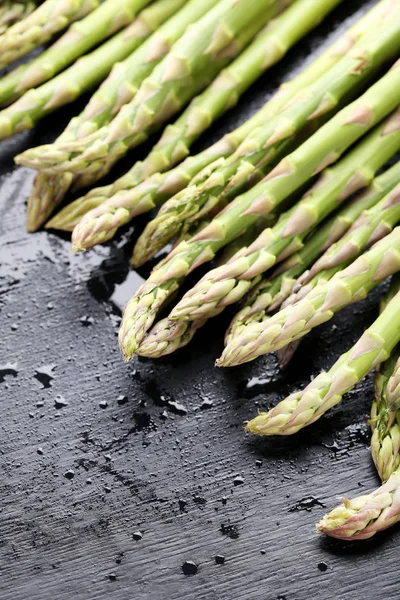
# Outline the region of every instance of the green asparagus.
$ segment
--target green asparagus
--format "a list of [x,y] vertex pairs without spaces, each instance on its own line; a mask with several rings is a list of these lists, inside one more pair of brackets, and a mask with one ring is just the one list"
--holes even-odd
[[99,0],[45,0],[35,11],[22,20],[10,27],[0,38],[0,70],[19,58],[27,54],[33,49],[54,37],[56,33],[66,28],[68,24],[80,19],[96,9],[99,4]]
[[[216,309],[225,307],[241,299],[248,290],[260,281],[262,273],[268,270],[278,261],[293,253],[303,246],[305,236],[353,192],[369,184],[378,170],[400,149],[400,110],[381,123],[345,157],[333,167],[324,171],[315,186],[292,208],[281,216],[274,228],[266,229],[252,245],[243,249],[226,265],[208,272],[182,299],[171,313],[171,320],[204,318]],[[389,197],[386,203],[382,201],[385,208],[396,203],[396,198]],[[378,225],[379,221],[367,232],[367,240]]]
[[[161,138],[152,151],[144,161],[137,163],[136,168],[132,175],[138,182],[146,179],[154,173],[166,171],[185,158],[189,153],[191,147],[198,137],[218,118],[237,103],[241,95],[269,68],[282,59],[286,52],[323,19],[341,0],[324,0],[318,3],[313,0],[297,0],[274,21],[270,22],[247,49],[220,74],[206,91],[194,100],[174,124],[167,126]],[[289,3],[285,0],[277,4],[275,10],[279,11]]]
[[[4,136],[10,135],[16,131],[32,128],[36,122],[51,112],[72,101],[103,80],[109,73],[115,62],[124,59],[136,49],[151,32],[146,22],[141,18],[137,18],[132,24],[123,31],[119,33],[92,52],[79,59],[74,64],[54,78],[35,89],[29,91],[12,105],[0,112],[0,122],[3,128]],[[96,119],[82,120],[81,126],[78,130],[82,128],[86,130],[93,125]],[[97,95],[96,118],[107,108],[99,105]],[[108,105],[107,107],[112,114],[113,109]]]
[[19,157],[19,162],[29,162],[30,166],[55,172],[73,171],[87,174],[103,168],[108,169],[130,148],[143,142],[156,125],[160,125],[170,118],[182,107],[181,96],[185,89],[193,83],[201,72],[219,60],[223,68],[223,57],[233,58],[239,50],[237,40],[246,29],[253,28],[253,37],[268,20],[274,11],[279,0],[260,0],[256,3],[249,4],[246,0],[219,0],[221,1],[194,25],[188,28],[185,33],[174,45],[168,54],[143,83],[133,101],[125,105],[109,126],[79,142],[72,142],[56,149],[49,147],[47,153],[45,148],[28,151]]
[[33,2],[16,2],[9,0],[7,0],[0,5],[0,35],[2,35],[14,24],[24,19],[36,9],[36,4]]
[[[122,63],[117,62],[108,77],[92,97],[82,113],[71,121],[57,142],[71,141],[85,137],[110,122],[124,104],[130,102],[145,79],[168,52],[172,45],[183,33],[189,24],[195,21],[216,4],[217,0],[207,0],[201,3],[196,0],[158,0],[143,10],[129,27],[127,31],[130,48],[126,47],[128,56]],[[36,178],[32,192],[28,202],[28,230],[33,231],[42,225],[54,209],[63,199],[76,178],[71,174],[54,177],[40,172]],[[134,43],[135,36],[138,41],[148,39],[135,50]],[[114,62],[121,59],[115,58]]]
[[[71,231],[78,223],[81,217],[85,217],[81,228],[75,233],[76,247],[84,249],[111,238],[117,229],[135,216],[153,208],[185,188],[194,176],[217,158],[224,158],[232,154],[247,135],[259,126],[277,115],[281,109],[297,92],[314,81],[335,63],[348,51],[379,16],[389,1],[384,0],[342,36],[306,69],[289,82],[283,85],[275,96],[250,120],[209,149],[194,157],[189,157],[178,167],[162,175],[157,173],[144,184],[136,188],[138,167],[134,166],[131,170],[112,185],[92,190],[87,195],[68,206],[47,225],[50,227],[59,228]],[[93,208],[94,212],[86,215]]]
[[[260,279],[258,275],[251,272],[251,266],[246,268],[244,259],[247,255],[247,249],[242,245],[241,250],[227,263],[209,272],[183,299],[172,311],[168,319],[164,321],[164,327],[158,324],[149,333],[137,350],[137,354],[155,358],[180,347],[189,342],[200,326],[199,322],[204,323],[207,319],[220,314],[227,304],[234,302],[243,295],[246,289],[254,287],[255,283]],[[380,132],[386,127],[387,123],[373,133],[349,155],[331,170],[328,177],[323,173],[322,180],[327,181],[325,185],[318,185],[316,195],[327,211],[328,200],[335,207],[338,195],[342,199],[352,192],[354,186],[345,184],[351,179],[355,181],[354,174],[355,167],[362,165],[362,173],[367,179],[388,159],[388,154],[382,153],[378,148],[380,141]],[[270,264],[278,259],[280,253],[285,246],[281,239],[282,225],[284,230],[287,220],[282,215],[276,226],[262,234],[252,246],[262,249],[261,254],[257,248],[254,264],[258,262],[266,268],[269,264],[266,257],[270,254]],[[374,230],[373,222],[378,214],[386,223],[395,222],[400,218],[400,204],[392,196],[384,200],[372,215],[368,230],[364,235],[366,242]],[[325,226],[310,239],[316,238],[307,251],[307,245],[297,254],[303,254],[304,260],[311,259],[313,253],[323,246],[326,240],[332,232],[332,222]],[[245,328],[237,338],[232,338],[231,344],[240,346],[246,334]],[[178,328],[171,323],[178,317],[178,321],[187,320],[187,326]],[[249,277],[237,278],[236,274],[242,269],[249,273]],[[348,219],[354,215],[354,209],[349,211]],[[371,155],[369,162],[365,150]],[[397,140],[400,148],[400,133]],[[392,148],[390,152],[396,151],[398,147]],[[364,180],[358,177],[359,183]],[[290,243],[293,248],[294,239]],[[286,273],[283,267],[281,272]],[[186,318],[182,319],[182,313]]]
[[120,345],[126,358],[131,358],[151,326],[158,311],[162,304],[179,286],[187,274],[199,265],[212,259],[216,252],[243,232],[262,215],[274,210],[283,200],[309,180],[310,177],[338,159],[343,152],[366,132],[396,108],[398,101],[397,91],[400,86],[400,60],[391,70],[358,99],[342,110],[290,155],[285,158],[262,182],[234,201],[207,226],[204,230],[189,241],[181,243],[166,259],[162,261],[128,304],[120,329]]
[[359,194],[339,212],[332,215],[327,222],[306,241],[304,248],[291,256],[279,265],[271,275],[251,289],[243,307],[233,319],[227,331],[225,341],[226,345],[244,333],[249,324],[262,322],[272,312],[279,308],[284,301],[288,299],[301,275],[308,275],[311,271],[306,270],[315,260],[321,252],[330,248],[336,241],[342,237],[364,210],[371,208],[400,182],[400,161],[380,176],[375,178],[371,185]]
[[387,384],[386,395],[387,403],[389,411],[394,412],[398,411],[400,407],[400,360],[398,360],[395,365],[391,376]]
[[[400,308],[400,293],[397,293],[377,319],[364,333],[353,347],[349,351],[342,355],[329,371],[320,373],[303,391],[293,393],[267,413],[261,413],[247,424],[247,429],[252,433],[260,435],[292,435],[304,427],[316,421],[328,410],[340,402],[344,394],[354,387],[366,374],[382,361],[386,360],[400,339],[400,323],[398,317],[398,312]],[[392,257],[400,269],[400,228],[391,234],[395,246],[388,251],[382,263],[384,269]]]
[[332,537],[348,541],[369,539],[377,533],[391,527],[400,520],[400,471],[395,471],[386,483],[370,494],[358,497],[351,500],[343,499],[343,504],[334,509],[318,523],[317,530]]
[[[208,181],[195,191],[185,191],[169,201],[163,206],[153,221],[148,224],[135,249],[135,264],[141,264],[156,254],[184,225],[197,219],[198,215],[202,217],[210,211],[215,209],[215,205],[222,206],[244,191],[249,185],[249,177],[252,183],[260,179],[272,165],[276,153],[290,136],[301,130],[308,121],[337,110],[339,101],[350,94],[355,95],[357,89],[385,59],[392,55],[393,42],[396,38],[400,46],[400,26],[394,27],[392,33],[374,29],[364,35],[351,51],[307,88],[302,90],[283,109],[277,117],[250,135],[222,168],[214,172]],[[385,45],[385,35],[388,43],[386,53],[380,53]],[[400,23],[400,4],[398,21]]]
[[394,370],[396,362],[399,356],[399,348],[397,347],[387,361],[383,362],[378,368],[375,377],[375,393],[374,400],[372,405],[370,422],[372,430],[371,447],[371,453],[378,473],[382,481],[386,481],[394,471],[400,468],[400,411],[390,412],[387,403],[387,383]]
[[[120,0],[117,13],[114,0],[106,0],[98,8],[84,18],[70,26],[68,30],[57,42],[31,62],[16,68],[0,80],[0,105],[9,104],[25,94],[25,92],[49,80],[95,46],[127,25],[131,23],[136,13],[151,0]],[[0,120],[0,138],[7,134],[8,121],[4,125]]]
[[[388,244],[397,242],[398,227],[392,233],[387,236],[343,270],[339,270],[331,279],[316,286],[303,298],[294,304],[290,304],[264,322],[250,325],[239,339],[232,341],[230,345],[226,347],[221,358],[218,362],[218,366],[232,366],[253,360],[260,355],[277,350],[302,337],[315,327],[331,319],[334,314],[349,304],[365,298],[369,291],[383,279],[387,269],[389,274],[396,271],[396,261],[397,253],[395,247],[392,253]],[[397,203],[400,198],[397,193]],[[391,262],[393,253],[393,265]]]

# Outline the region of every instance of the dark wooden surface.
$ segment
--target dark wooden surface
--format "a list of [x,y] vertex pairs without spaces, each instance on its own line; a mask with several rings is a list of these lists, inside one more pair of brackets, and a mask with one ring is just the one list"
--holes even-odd
[[[115,338],[121,308],[146,272],[128,274],[133,228],[129,228],[111,244],[80,256],[71,256],[68,240],[51,233],[25,234],[25,205],[33,175],[29,170],[13,167],[12,156],[22,148],[55,138],[71,113],[69,109],[42,122],[39,127],[0,146],[0,319],[0,432],[0,597],[4,600],[132,599],[149,600],[313,600],[399,597],[398,553],[399,533],[396,529],[368,543],[350,545],[325,539],[315,534],[314,525],[340,494],[355,495],[374,488],[378,483],[369,455],[367,417],[372,395],[372,379],[363,382],[320,422],[293,438],[256,440],[243,433],[243,422],[260,408],[269,406],[331,364],[376,316],[380,289],[366,301],[345,312],[307,338],[287,373],[281,374],[272,355],[233,370],[218,370],[212,365],[222,348],[222,335],[230,314],[207,325],[188,349],[160,361],[135,360],[126,366],[121,359]],[[214,128],[205,143],[250,114],[284,78],[311,58],[314,51],[344,27],[346,15],[354,17],[374,3],[357,1],[343,4],[342,8],[248,93],[241,106]],[[187,560],[196,564],[198,573],[186,576],[181,568]],[[225,556],[225,564],[216,564],[215,555]]]

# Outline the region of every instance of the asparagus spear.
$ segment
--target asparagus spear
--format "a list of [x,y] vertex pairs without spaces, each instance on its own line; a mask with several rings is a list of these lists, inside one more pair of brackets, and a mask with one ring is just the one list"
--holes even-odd
[[[344,394],[351,389],[371,370],[378,364],[388,358],[393,349],[400,340],[400,324],[398,318],[398,313],[400,306],[400,293],[398,293],[388,305],[375,322],[368,328],[353,347],[349,351],[342,355],[329,371],[321,373],[302,391],[293,393],[267,413],[261,413],[247,424],[247,429],[252,433],[260,435],[291,435],[317,420],[328,410],[340,402]],[[400,229],[393,232],[390,236],[395,244],[383,259],[382,268],[392,257],[400,269]]]
[[[143,10],[127,30],[129,43],[126,43],[127,57],[122,63],[117,62],[121,58],[112,57],[116,63],[109,76],[92,97],[82,113],[71,121],[58,141],[62,142],[76,140],[94,132],[104,125],[110,122],[124,104],[132,100],[143,81],[168,52],[172,45],[183,33],[188,25],[204,15],[206,11],[216,4],[217,0],[207,0],[203,2],[196,0],[158,0]],[[33,231],[42,225],[52,211],[62,200],[75,179],[71,174],[54,177],[39,173],[36,178],[28,204],[28,230]],[[134,40],[137,35],[138,41],[148,39],[135,50]]]
[[387,384],[386,395],[387,403],[389,411],[395,412],[399,410],[400,406],[400,360],[397,360],[395,365],[391,376]]
[[[81,58],[59,75],[27,93],[9,107],[0,112],[0,122],[4,136],[7,137],[16,131],[32,128],[36,122],[51,112],[74,100],[103,80],[116,62],[125,58],[135,50],[150,33],[150,29],[142,14],[128,27],[90,53]],[[113,109],[109,106],[102,108],[98,101],[100,96],[97,96],[96,117],[104,111],[108,109],[111,113]],[[88,129],[96,119],[88,122],[82,121],[80,128]],[[104,103],[108,98],[102,97]]]
[[[269,68],[281,60],[288,50],[321,21],[341,0],[327,0],[317,3],[312,0],[297,0],[274,21],[269,23],[248,48],[219,75],[210,87],[192,102],[186,110],[174,124],[167,126],[161,138],[152,151],[143,162],[137,163],[134,175],[138,181],[146,179],[154,173],[166,171],[182,160],[189,154],[190,148],[199,136],[218,118],[237,103],[241,95]],[[279,11],[287,5],[287,0],[276,4],[275,10]]]
[[[219,64],[217,61],[212,67],[206,70],[203,74],[199,74],[195,82],[191,86],[187,86],[181,93],[179,100],[183,105],[202,88],[206,87],[214,77],[219,68]],[[72,182],[73,176],[71,173],[64,174],[61,180],[57,185],[57,175],[52,176],[45,182],[45,191],[51,189],[56,181],[56,185],[51,194],[56,196],[57,202],[61,201],[61,198],[67,191]],[[41,196],[40,188],[37,187],[42,185],[43,179],[39,177],[35,184],[35,195],[37,194]],[[42,212],[42,219],[43,217],[43,204],[41,204]],[[48,195],[45,200],[49,200]],[[46,201],[46,206],[48,206],[48,202]]]
[[23,20],[16,23],[5,32],[0,38],[0,70],[12,62],[28,53],[33,49],[51,39],[57,33],[65,28],[68,24],[80,19],[96,9],[99,4],[99,0],[45,0],[34,12],[30,14]]
[[[106,0],[98,8],[84,18],[70,26],[68,30],[57,42],[35,59],[29,63],[16,68],[0,80],[0,105],[13,102],[27,91],[50,79],[92,48],[130,23],[137,12],[151,0],[120,0],[116,14],[115,0]],[[0,132],[3,126],[0,120]]]
[[[303,299],[292,305],[287,306],[266,321],[249,326],[242,336],[227,347],[218,363],[221,366],[231,366],[247,362],[265,353],[277,350],[304,336],[313,328],[329,320],[338,311],[346,305],[364,298],[373,287],[380,281],[385,273],[384,269],[386,262],[390,262],[391,254],[389,244],[395,239],[397,229],[377,243],[372,249],[352,263],[345,269],[336,273],[332,279],[318,285],[307,294]],[[399,189],[397,195],[397,203],[400,198]],[[366,268],[365,272],[361,275],[360,270]]]
[[343,499],[343,504],[334,509],[318,523],[317,530],[332,537],[349,541],[369,539],[377,533],[391,527],[400,520],[400,471],[395,471],[383,485],[369,495],[360,496],[351,500]]
[[[260,179],[262,174],[270,167],[276,152],[289,137],[299,131],[307,121],[337,109],[337,104],[345,96],[356,92],[355,86],[360,85],[376,67],[375,59],[382,58],[381,52],[385,35],[373,30],[363,36],[354,48],[327,72],[305,90],[301,90],[298,94],[282,111],[278,116],[250,136],[220,170],[214,172],[208,181],[194,193],[184,192],[172,199],[163,206],[154,220],[148,224],[140,239],[134,256],[136,264],[141,264],[156,254],[186,223],[196,221],[198,214],[202,216],[214,208],[216,203],[223,206],[246,189],[250,177]],[[400,30],[394,27],[392,34],[388,33],[387,57],[391,55],[390,47],[395,38],[400,41]],[[365,60],[360,70],[360,59],[362,55]],[[253,172],[260,164],[262,168]]]
[[[207,274],[183,299],[172,311],[169,317],[153,328],[137,350],[138,355],[157,357],[171,352],[189,342],[199,328],[206,320],[219,314],[227,304],[234,302],[250,287],[254,287],[254,282],[260,278],[252,271],[251,262],[242,260],[247,256],[247,249],[243,247],[230,261]],[[328,179],[327,185],[317,185],[317,196],[327,210],[328,201],[334,207],[337,202],[337,197],[343,198],[352,191],[352,186],[345,185],[349,180],[361,182],[364,180],[354,177],[355,166],[363,165],[361,173],[370,171],[369,178],[387,159],[387,154],[382,154],[378,148],[380,141],[380,132],[385,128],[381,126],[377,131],[372,133],[362,144],[331,170],[329,177],[323,176],[323,180]],[[261,264],[264,268],[268,266],[268,254],[271,263],[275,261],[284,246],[281,240],[282,232],[288,219],[281,216],[279,222],[273,229],[263,233],[253,245],[257,250],[253,264]],[[360,228],[364,233],[365,242],[374,230],[373,222],[377,215],[393,226],[400,218],[400,206],[392,196],[381,203],[365,226]],[[332,233],[332,223],[329,223],[312,237],[310,247],[305,246],[301,252],[306,262],[321,247]],[[237,337],[233,337],[230,342],[234,349],[246,343],[246,328]],[[186,326],[178,327],[173,325],[173,321],[183,313],[186,317]],[[243,270],[250,275],[239,280],[236,275]],[[373,159],[368,162],[365,152],[366,147]],[[352,206],[347,217],[352,218],[355,212]],[[299,263],[294,261],[296,269]],[[286,273],[283,267],[280,273]],[[397,143],[400,144],[400,134]],[[262,247],[261,254],[258,248]],[[185,319],[178,318],[179,322]],[[336,271],[341,268],[337,266]]]
[[[151,330],[137,350],[137,354],[148,357],[156,358],[170,354],[187,345],[192,339],[198,329],[203,326],[207,319],[200,319],[197,321],[176,322],[166,318],[159,321]],[[229,244],[219,258],[218,262],[222,264],[228,261],[244,245],[251,243],[263,227],[262,222],[276,220],[274,215],[271,214],[260,220],[261,222],[250,228],[241,236]]]
[[[193,177],[216,159],[229,156],[254,129],[278,114],[281,109],[297,92],[314,81],[340,59],[373,24],[388,5],[388,1],[384,0],[346,32],[330,47],[306,69],[289,82],[283,85],[275,96],[250,120],[209,149],[194,157],[189,157],[181,165],[162,175],[156,174],[143,185],[136,189],[138,168],[134,165],[131,170],[112,185],[92,190],[85,196],[67,207],[47,225],[50,227],[59,228],[71,231],[83,216],[85,225],[76,236],[76,247],[86,248],[111,238],[117,229],[138,214],[152,209],[186,187]],[[95,208],[93,213],[84,215]],[[110,201],[105,200],[110,196]]]
[[177,289],[188,273],[199,265],[212,259],[216,252],[252,225],[260,216],[274,210],[283,200],[309,180],[310,177],[338,159],[341,154],[364,133],[395,109],[398,101],[397,94],[400,84],[400,60],[392,69],[356,101],[341,111],[291,154],[284,159],[262,182],[234,201],[207,226],[201,233],[190,240],[179,245],[153,272],[148,280],[139,289],[126,308],[120,331],[120,344],[126,359],[131,358],[144,337],[163,302]]
[[314,233],[306,242],[304,248],[281,263],[269,277],[264,279],[251,290],[243,308],[234,317],[227,331],[225,341],[226,346],[243,334],[249,324],[262,322],[288,298],[292,292],[300,275],[310,273],[306,269],[314,262],[316,258],[323,250],[332,246],[351,226],[364,210],[371,208],[400,182],[400,161],[374,180],[371,185],[359,194],[339,212],[333,214],[323,226]]
[[[332,511],[317,525],[317,530],[332,536],[351,541],[372,537],[376,533],[394,524],[399,518],[396,498],[398,493],[400,429],[397,417],[389,413],[386,400],[387,382],[393,370],[400,349],[398,345],[387,360],[379,365],[375,377],[375,395],[371,412],[371,425],[372,429],[371,450],[372,456],[379,475],[385,485],[371,494],[352,500],[344,499],[343,504]],[[395,296],[399,289],[399,279],[396,275],[392,281],[388,294],[381,303],[381,312],[385,309],[389,301]]]
[[393,373],[400,350],[398,346],[393,352],[387,361],[383,362],[379,367],[375,376],[375,395],[371,411],[371,417],[370,421],[372,430],[371,447],[371,453],[378,473],[382,481],[386,481],[394,471],[400,469],[400,411],[390,412],[387,402],[387,384],[389,379]]
[[[208,272],[182,299],[171,313],[171,319],[175,320],[203,318],[216,309],[225,307],[238,300],[261,279],[261,275],[278,261],[302,247],[305,236],[353,192],[369,184],[380,167],[400,149],[400,110],[380,124],[345,157],[332,168],[325,170],[318,182],[303,198],[300,202],[281,216],[277,224],[271,229],[266,229],[250,247],[244,249],[226,265]],[[395,201],[391,198],[387,200],[390,207]],[[372,227],[370,234],[374,231]]]
[[14,2],[9,0],[0,5],[0,35],[4,34],[11,26],[25,18],[33,12],[36,8],[36,4],[33,2]]
[[161,125],[181,108],[180,96],[186,87],[192,84],[200,72],[212,65],[216,55],[234,57],[235,43],[240,33],[251,26],[255,28],[254,34],[266,23],[278,0],[261,0],[250,5],[246,0],[221,0],[218,4],[184,34],[174,45],[169,53],[144,82],[132,103],[126,104],[108,128],[102,130],[80,142],[68,144],[56,150],[51,149],[46,155],[41,148],[42,160],[37,161],[39,151],[35,150],[20,160],[29,162],[31,166],[54,171],[93,172],[106,165],[110,168],[128,149],[141,143],[156,124]]

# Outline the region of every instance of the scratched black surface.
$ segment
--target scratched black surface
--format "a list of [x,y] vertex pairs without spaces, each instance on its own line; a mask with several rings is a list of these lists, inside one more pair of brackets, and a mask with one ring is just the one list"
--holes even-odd
[[[380,289],[366,301],[346,311],[307,338],[288,372],[281,374],[272,355],[235,370],[217,370],[212,366],[222,347],[222,336],[229,314],[208,325],[185,351],[157,362],[138,359],[125,366],[117,348],[116,332],[121,308],[147,272],[129,273],[128,263],[133,239],[142,225],[128,228],[111,244],[77,257],[70,253],[68,239],[46,232],[28,236],[24,230],[25,208],[33,173],[13,166],[12,155],[26,146],[54,139],[77,106],[50,117],[32,131],[0,145],[0,219],[1,243],[0,288],[0,397],[1,401],[0,492],[0,597],[4,600],[89,599],[286,600],[398,597],[398,529],[367,543],[347,545],[318,537],[313,526],[339,494],[354,495],[374,488],[378,483],[369,455],[367,418],[372,392],[371,377],[362,383],[338,407],[306,432],[288,439],[256,440],[246,436],[241,426],[247,418],[303,384],[350,346],[377,314]],[[347,2],[248,93],[240,105],[201,142],[205,144],[252,113],[286,76],[310,60],[315,50],[331,40],[344,26],[346,17],[354,18],[374,2]]]

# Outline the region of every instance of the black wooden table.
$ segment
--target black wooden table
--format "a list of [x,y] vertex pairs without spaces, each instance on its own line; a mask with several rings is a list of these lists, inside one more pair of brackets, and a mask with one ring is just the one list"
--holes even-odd
[[[25,204],[34,174],[30,170],[13,167],[12,156],[27,146],[53,140],[77,106],[44,120],[35,130],[0,145],[0,317],[0,398],[1,402],[0,491],[0,599],[5,600],[139,599],[144,600],[302,600],[399,598],[397,529],[364,544],[335,542],[316,535],[314,525],[342,493],[351,496],[373,489],[379,483],[369,456],[368,414],[372,396],[372,377],[361,383],[338,407],[303,433],[287,439],[253,439],[243,432],[243,421],[304,384],[351,345],[377,315],[380,290],[309,335],[286,373],[280,373],[273,355],[236,369],[218,370],[212,364],[221,351],[223,332],[231,315],[227,314],[206,326],[187,349],[157,362],[138,359],[127,365],[121,360],[116,335],[121,309],[147,272],[128,272],[133,241],[144,221],[126,229],[113,243],[73,257],[68,239],[45,231],[32,235],[25,234]],[[315,50],[325,44],[372,3],[357,1],[344,5],[250,91],[239,107],[217,125],[203,143],[210,142],[253,112],[286,77],[311,59]]]

